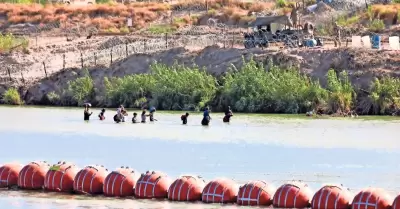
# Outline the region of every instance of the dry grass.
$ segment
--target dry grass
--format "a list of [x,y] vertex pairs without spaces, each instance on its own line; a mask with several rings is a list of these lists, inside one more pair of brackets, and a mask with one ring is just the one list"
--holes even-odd
[[399,4],[379,5],[372,5],[371,10],[370,8],[371,11],[367,13],[368,18],[377,19],[385,21],[387,23],[395,24],[399,24],[400,22],[399,17],[400,19],[400,4],[398,3]]
[[219,22],[221,22],[225,23],[229,25],[239,25],[244,26],[248,23],[254,20],[256,18],[253,16],[249,16],[249,10],[246,10],[239,7],[232,6],[228,6],[219,11],[211,10],[206,14],[205,14],[198,18],[199,21],[198,24],[205,24],[205,21],[209,18],[213,18],[218,19]]
[[5,4],[0,4],[0,15],[5,15],[10,23],[53,23],[60,22],[63,27],[68,27],[74,23],[79,23],[85,27],[93,25],[101,29],[118,28],[124,27],[126,25],[127,17],[132,17],[134,26],[137,27],[143,27],[144,25],[157,19],[162,15],[169,10],[169,5],[158,3],[134,3],[136,4],[125,5],[121,4],[107,5],[90,5],[85,7],[58,5],[48,5],[44,6],[35,4],[29,5]]
[[[87,27],[94,26],[103,31],[112,32],[126,30],[127,17],[132,17],[134,28],[142,28],[149,25],[157,20],[165,20],[169,18],[171,11],[180,11],[189,12],[193,15],[184,15],[177,18],[173,18],[171,25],[175,28],[179,28],[185,25],[197,24],[207,17],[212,17],[217,18],[224,23],[242,25],[253,20],[253,17],[249,17],[249,13],[254,12],[258,12],[269,11],[275,8],[275,3],[267,2],[244,2],[241,0],[207,0],[207,6],[204,0],[195,0],[183,1],[183,0],[174,5],[152,2],[141,2],[129,4],[104,4],[81,6],[54,5],[24,4],[12,4],[6,3],[0,4],[0,14],[6,17],[8,22],[15,24],[22,23],[42,24],[55,23],[60,23],[61,28],[70,28],[79,24],[80,27]],[[193,16],[197,12],[203,12],[203,16]],[[204,14],[207,9],[209,11]]]
[[244,2],[240,0],[210,0],[206,1],[202,0],[180,0],[178,3],[173,5],[171,9],[174,10],[193,10],[193,11],[201,9],[203,10],[208,9],[219,10],[226,7],[233,7],[251,12],[259,12],[267,10],[270,10],[275,7],[275,3],[271,2]]

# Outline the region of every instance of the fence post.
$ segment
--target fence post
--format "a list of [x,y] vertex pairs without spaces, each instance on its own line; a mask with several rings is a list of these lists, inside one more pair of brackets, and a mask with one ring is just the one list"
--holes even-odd
[[42,62],[44,69],[44,73],[45,71],[46,78],[48,78],[47,73],[45,62],[44,61]]
[[83,55],[81,51],[80,53],[81,63],[81,67],[83,70],[84,66]]
[[235,40],[235,33],[233,30],[232,35],[232,48],[234,48]]
[[148,40],[144,40],[143,44],[144,44],[143,54],[144,53],[146,53],[146,41]]
[[226,35],[225,24],[223,27],[223,46],[225,50],[226,47]]
[[167,50],[168,48],[168,35],[169,34],[165,33],[165,46]]
[[110,66],[113,62],[113,56],[112,58],[113,54],[113,47],[111,47],[110,54],[110,59],[111,57],[110,64]]
[[7,69],[9,76],[9,80],[12,81],[10,70],[10,68],[8,66]]
[[66,66],[65,58],[66,56],[64,52],[63,57],[63,70],[65,70],[65,64]]
[[126,41],[125,45],[126,53],[126,59],[129,55],[128,52],[128,43]]
[[25,80],[23,76],[23,72],[21,70],[21,75],[23,84],[25,84]]
[[94,52],[94,64],[96,67],[97,63],[97,54],[98,53]]

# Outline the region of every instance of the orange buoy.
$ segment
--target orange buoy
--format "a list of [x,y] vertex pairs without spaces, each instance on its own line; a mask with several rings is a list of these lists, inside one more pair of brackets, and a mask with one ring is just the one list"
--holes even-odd
[[135,196],[138,198],[167,198],[168,196],[168,189],[171,184],[171,181],[167,175],[161,172],[153,171],[152,172],[148,171],[146,173],[142,174],[136,184],[135,189]]
[[250,181],[244,185],[239,188],[239,190],[237,198],[237,204],[244,206],[268,206],[272,204],[272,200],[273,196],[275,190],[273,186],[270,185],[263,181]]
[[74,179],[74,181],[73,188],[75,192],[82,194],[101,194],[103,191],[103,187],[104,181],[108,173],[108,170],[103,166],[95,165],[91,166],[89,165],[84,168],[78,172]]
[[348,209],[350,208],[351,200],[351,195],[347,188],[343,188],[342,186],[330,185],[326,185],[316,192],[313,197],[311,203],[311,208],[314,209]]
[[18,186],[23,189],[42,189],[44,185],[44,182],[45,176],[50,166],[46,161],[35,161],[28,164],[22,168],[19,174],[18,181]]
[[209,182],[205,187],[203,190],[202,195],[202,201],[206,203],[235,203],[237,199],[237,195],[239,190],[237,185],[233,180],[222,178],[221,178]]
[[285,184],[278,188],[274,195],[273,200],[273,205],[274,207],[285,208],[305,208],[310,206],[310,201],[312,197],[312,193],[308,186],[307,185],[300,182],[293,182]]
[[394,200],[392,205],[392,209],[400,209],[400,195],[398,195]]
[[0,188],[9,187],[15,186],[18,185],[18,177],[21,170],[23,166],[21,164],[13,163],[8,163],[10,164],[6,164],[0,167]]
[[103,188],[103,192],[105,196],[116,197],[120,197],[133,196],[134,194],[134,188],[137,181],[139,177],[138,173],[134,171],[134,170],[127,167],[121,167],[107,175],[104,182]]
[[391,198],[383,189],[373,188],[366,188],[368,189],[364,189],[357,194],[354,198],[352,204],[352,209],[390,209],[391,207],[391,202],[392,204]]
[[202,197],[202,192],[205,186],[205,182],[204,180],[194,176],[190,175],[186,175],[180,177],[173,182],[169,188],[168,193],[168,199],[174,201],[201,201]]
[[46,190],[52,191],[63,192],[72,192],[73,190],[74,179],[78,171],[78,168],[73,163],[67,162],[57,162],[59,163],[55,164],[51,167],[50,168],[45,177],[44,185]]

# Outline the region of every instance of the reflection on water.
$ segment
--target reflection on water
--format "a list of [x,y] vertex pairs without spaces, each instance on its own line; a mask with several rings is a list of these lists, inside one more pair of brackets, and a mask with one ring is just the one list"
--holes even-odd
[[[107,121],[99,121],[94,116],[89,123],[83,122],[83,110],[76,110],[48,108],[0,108],[0,130],[3,148],[0,154],[0,163],[15,161],[25,164],[33,160],[46,160],[52,163],[62,160],[75,162],[80,167],[90,164],[102,164],[111,170],[122,165],[130,166],[141,172],[154,169],[165,172],[173,179],[182,174],[190,173],[203,176],[207,180],[222,176],[233,178],[240,184],[248,180],[266,180],[273,183],[276,187],[288,180],[303,180],[309,184],[314,191],[320,188],[323,183],[342,183],[356,193],[361,187],[372,186],[383,187],[393,194],[400,192],[399,164],[397,160],[400,156],[399,150],[398,129],[400,125],[399,121],[325,120],[284,119],[265,117],[235,116],[230,124],[222,124],[222,115],[212,114],[213,120],[210,127],[200,127],[201,115],[191,115],[187,126],[180,125],[180,114],[155,113],[159,121],[152,124],[116,124],[111,121],[115,112],[106,112]],[[166,202],[109,199],[97,197],[93,199],[83,196],[58,195],[46,193],[11,191],[0,191],[0,208],[179,208],[195,207],[210,208],[216,206],[199,204],[181,204]]]

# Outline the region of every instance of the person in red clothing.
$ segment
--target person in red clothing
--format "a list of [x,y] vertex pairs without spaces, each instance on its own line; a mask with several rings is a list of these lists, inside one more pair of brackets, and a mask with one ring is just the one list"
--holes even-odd
[[102,110],[98,116],[100,120],[105,120],[105,115],[104,117],[105,111],[105,109],[102,109]]
[[185,125],[186,123],[187,125],[187,119],[189,115],[189,113],[185,113],[187,114],[181,116],[182,123]]

